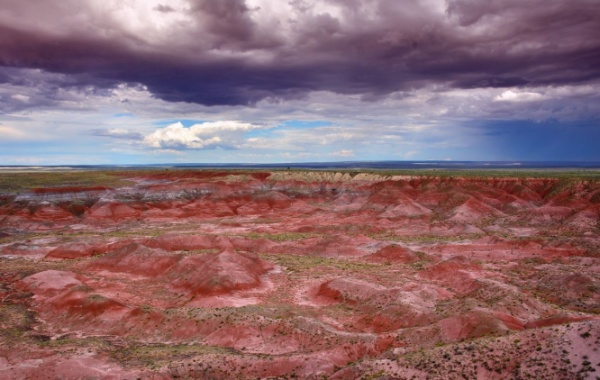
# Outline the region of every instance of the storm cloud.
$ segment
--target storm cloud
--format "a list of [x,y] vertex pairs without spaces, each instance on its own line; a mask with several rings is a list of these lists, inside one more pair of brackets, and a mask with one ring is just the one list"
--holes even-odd
[[43,102],[53,98],[51,91],[64,87],[82,88],[88,91],[105,91],[123,84],[144,86],[154,97],[169,102],[185,102],[206,105],[254,105],[261,100],[274,101],[301,99],[316,91],[360,96],[367,101],[394,93],[435,86],[452,89],[518,88],[520,96],[505,91],[497,101],[534,99],[526,89],[542,86],[580,85],[597,82],[600,76],[600,5],[597,0],[492,0],[483,2],[472,0],[425,0],[406,2],[391,0],[299,0],[287,1],[261,0],[117,1],[69,1],[53,2],[30,0],[4,3],[0,15],[0,66],[4,67],[0,82],[7,84],[30,80],[24,69],[60,75],[60,82],[37,83],[39,87],[51,92],[30,98],[20,97],[5,99],[16,107],[30,101]]

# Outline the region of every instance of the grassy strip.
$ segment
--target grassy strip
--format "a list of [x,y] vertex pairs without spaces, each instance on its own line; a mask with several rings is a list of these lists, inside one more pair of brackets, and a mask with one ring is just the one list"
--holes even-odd
[[29,275],[47,270],[63,270],[71,264],[67,261],[56,261],[36,260],[32,260],[28,258],[17,258],[11,259],[0,257],[0,268],[2,268],[2,272],[0,274],[6,276],[18,274],[21,278]]
[[260,257],[264,259],[275,263],[294,273],[302,273],[307,270],[314,269],[322,270],[325,267],[329,267],[344,271],[362,272],[380,268],[381,264],[368,263],[328,257],[318,256],[277,253],[278,254],[259,254]]
[[251,232],[243,235],[240,235],[250,239],[259,239],[264,238],[276,242],[293,241],[302,240],[307,238],[321,236],[316,234],[308,233],[288,232],[278,233],[276,234],[258,233]]
[[367,234],[370,238],[381,241],[394,241],[408,243],[446,243],[459,242],[467,240],[476,240],[487,235],[483,233],[476,233],[464,235],[432,235],[428,234],[424,235],[396,235],[388,233],[380,233],[378,234]]
[[386,170],[367,169],[359,171],[349,171],[339,170],[339,172],[354,175],[361,173],[367,173],[385,176],[392,176],[397,175],[402,176],[445,177],[488,178],[550,178],[563,179],[586,180],[600,180],[600,169],[549,169],[545,170],[541,169],[488,169],[484,170],[480,169],[408,169]]
[[0,193],[11,193],[30,190],[34,188],[59,187],[73,186],[76,187],[101,186],[114,187],[121,187],[131,183],[123,179],[124,173],[113,171],[89,171],[58,172],[42,172],[20,173],[10,172],[4,173],[0,173]]
[[171,345],[167,344],[142,344],[116,350],[110,354],[114,359],[126,366],[133,367],[144,367],[152,369],[157,369],[173,361],[186,359],[203,355],[214,354],[226,354],[230,355],[235,353],[235,351],[227,348],[197,344],[192,345],[184,344]]

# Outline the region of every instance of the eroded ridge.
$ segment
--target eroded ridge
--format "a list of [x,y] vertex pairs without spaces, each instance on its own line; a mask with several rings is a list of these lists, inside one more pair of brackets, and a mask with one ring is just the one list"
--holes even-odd
[[600,183],[594,180],[519,178],[459,178],[318,172],[154,171],[129,174],[116,186],[75,186],[69,184],[2,194],[0,201],[0,378],[103,378],[136,379],[203,378],[212,379],[248,378],[551,379],[595,379],[600,369]]

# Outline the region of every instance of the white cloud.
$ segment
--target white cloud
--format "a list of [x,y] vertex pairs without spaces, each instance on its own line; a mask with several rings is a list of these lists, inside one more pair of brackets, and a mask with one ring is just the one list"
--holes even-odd
[[247,123],[243,123],[235,121],[218,121],[216,122],[207,122],[194,125],[188,128],[184,127],[180,122],[173,124],[161,129],[157,130],[144,138],[144,142],[148,147],[163,149],[213,149],[217,147],[228,149],[237,149],[241,148],[245,141],[244,137],[249,131],[260,129],[264,129],[267,127]]
[[518,102],[526,102],[539,100],[543,99],[543,95],[535,92],[528,92],[524,91],[518,92],[511,90],[507,90],[502,93],[494,98],[495,101]]
[[108,129],[98,129],[91,131],[91,134],[95,136],[101,136],[121,139],[140,140],[143,136],[139,132],[131,130],[124,128],[112,128]]
[[24,133],[14,128],[6,126],[0,125],[0,137],[10,139],[23,139],[27,137],[28,136]]
[[30,96],[19,94],[14,94],[16,95],[12,95],[11,98],[19,101],[24,103],[28,103],[30,100]]
[[332,156],[346,157],[350,157],[355,155],[354,151],[345,149],[339,151],[331,153]]

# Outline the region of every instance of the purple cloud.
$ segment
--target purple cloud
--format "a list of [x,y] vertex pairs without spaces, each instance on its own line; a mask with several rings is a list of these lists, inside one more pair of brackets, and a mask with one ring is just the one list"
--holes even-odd
[[[469,0],[399,2],[390,0],[332,0],[316,2],[293,1],[288,3],[264,0],[247,3],[242,0],[200,0],[180,1],[174,6],[151,2],[138,2],[127,8],[112,6],[110,1],[93,8],[90,1],[62,1],[60,6],[41,1],[14,2],[4,5],[0,21],[0,65],[9,68],[26,68],[66,74],[65,85],[110,88],[122,83],[143,84],[155,97],[168,101],[179,101],[209,105],[251,105],[263,99],[301,98],[312,91],[328,91],[341,94],[358,94],[368,99],[396,92],[437,84],[457,88],[518,87],[592,82],[600,78],[600,6],[593,0],[520,0],[484,2]],[[20,81],[18,77],[0,78],[0,81]]]

